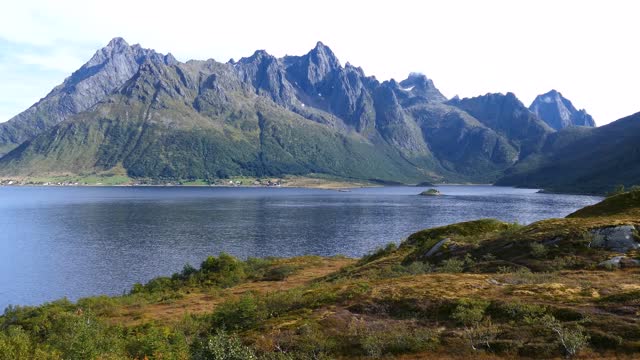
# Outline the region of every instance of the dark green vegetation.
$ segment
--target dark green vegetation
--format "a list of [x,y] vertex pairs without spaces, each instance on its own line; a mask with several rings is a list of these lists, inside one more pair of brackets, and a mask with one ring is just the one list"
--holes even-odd
[[[188,265],[179,273],[134,286],[130,294],[119,297],[98,297],[82,299],[75,303],[62,300],[36,307],[10,307],[0,318],[0,359],[322,359],[345,358],[564,358],[636,358],[640,352],[640,323],[636,315],[640,308],[640,267],[600,267],[599,262],[621,254],[594,246],[593,231],[622,226],[640,226],[640,191],[618,194],[563,219],[549,219],[525,226],[486,219],[455,224],[416,232],[399,245],[391,244],[356,261],[344,258],[236,259],[226,254],[206,259],[197,269]],[[623,254],[632,260],[639,255],[635,249]]]
[[391,81],[380,82],[348,63],[343,67],[330,49],[320,43],[306,55],[277,58],[258,50],[252,56],[223,64],[212,60],[179,62],[170,55],[165,56],[116,38],[37,104],[0,126],[0,178],[25,182],[52,177],[65,184],[79,178],[92,178],[116,171],[132,182],[149,181],[210,183],[235,176],[253,177],[319,174],[354,181],[371,181],[381,183],[464,182],[491,183],[507,175],[500,183],[576,192],[607,192],[616,184],[632,185],[638,174],[635,141],[640,131],[624,125],[625,131],[589,130],[574,125],[593,125],[584,110],[555,130],[546,123],[570,104],[564,97],[554,104],[564,107],[544,110],[545,120],[530,111],[511,93],[447,100],[426,76],[414,73],[401,82]]

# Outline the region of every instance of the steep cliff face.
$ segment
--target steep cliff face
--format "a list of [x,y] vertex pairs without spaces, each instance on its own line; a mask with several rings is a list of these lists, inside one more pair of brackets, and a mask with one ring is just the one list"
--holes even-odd
[[90,60],[42,99],[28,109],[4,123],[0,124],[0,156],[14,148],[23,142],[49,129],[56,124],[91,107],[121,86],[137,72],[141,64],[147,61],[165,64],[174,64],[178,62],[170,55],[163,55],[151,50],[142,48],[138,45],[129,46],[123,38],[114,38],[107,46],[97,51]]
[[557,130],[572,126],[578,126],[595,127],[595,120],[583,109],[577,110],[569,100],[563,97],[561,93],[555,90],[552,90],[544,94],[537,96],[529,108],[535,114],[544,121],[551,127]]
[[463,110],[488,127],[508,138],[513,145],[519,150],[519,158],[523,159],[540,150],[547,136],[555,131],[524,106],[513,93],[501,94],[495,93],[472,98],[452,99],[447,103]]

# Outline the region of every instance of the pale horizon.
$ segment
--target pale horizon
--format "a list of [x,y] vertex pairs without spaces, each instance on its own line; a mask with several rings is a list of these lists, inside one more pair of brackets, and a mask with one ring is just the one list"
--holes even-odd
[[393,78],[400,81],[413,71],[425,74],[446,97],[470,97],[493,93],[513,92],[527,106],[539,95],[554,89],[560,92],[579,109],[587,109],[599,126],[640,111],[636,89],[640,79],[640,50],[635,44],[635,16],[638,6],[626,1],[563,3],[548,1],[462,1],[452,2],[436,1],[414,5],[406,0],[392,6],[379,1],[363,5],[326,1],[314,8],[295,1],[248,1],[241,4],[218,4],[203,2],[189,2],[178,8],[161,1],[131,3],[120,0],[107,3],[72,1],[61,1],[53,4],[37,0],[6,4],[0,18],[0,44],[4,50],[0,55],[0,121],[5,121],[31,106],[88,60],[114,37],[122,37],[130,44],[138,44],[165,54],[170,52],[180,61],[214,59],[221,62],[248,56],[260,48],[277,57],[306,54],[319,41],[330,47],[343,65],[348,62],[381,81]]

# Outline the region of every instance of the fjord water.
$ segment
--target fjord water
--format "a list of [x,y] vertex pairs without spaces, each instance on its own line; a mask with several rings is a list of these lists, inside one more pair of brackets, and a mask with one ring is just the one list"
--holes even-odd
[[344,192],[324,190],[278,188],[138,187],[0,187],[0,310],[10,304],[35,304],[64,297],[72,299],[99,294],[119,294],[129,290],[132,284],[181,270],[186,262],[197,266],[207,256],[227,252],[239,257],[290,256],[309,254],[360,256],[388,242],[398,242],[417,230],[467,220],[489,217],[511,222],[527,223],[551,217],[563,217],[577,209],[600,201],[598,197],[570,195],[540,194],[534,190],[487,186],[439,186],[444,196],[432,197],[416,196],[426,188],[406,187],[365,188]]

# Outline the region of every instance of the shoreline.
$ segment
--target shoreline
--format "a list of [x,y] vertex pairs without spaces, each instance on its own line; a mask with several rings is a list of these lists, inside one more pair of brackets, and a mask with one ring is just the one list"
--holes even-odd
[[46,179],[51,181],[44,181],[43,178],[25,178],[18,180],[10,178],[0,178],[0,187],[183,187],[204,188],[208,187],[223,188],[301,188],[310,189],[343,190],[372,187],[381,187],[385,185],[366,181],[354,180],[331,179],[308,177],[287,177],[277,178],[277,181],[265,180],[259,181],[246,179],[260,179],[258,178],[231,178],[241,180],[225,180],[210,184],[199,181],[183,181],[154,182],[146,179],[139,182],[134,181],[134,180],[110,183],[109,181],[93,181],[89,182],[83,181],[78,178],[72,178],[72,180],[53,177]]
[[[0,187],[105,187],[183,187],[204,188],[208,187],[217,188],[290,188],[332,190],[339,191],[363,188],[386,187],[399,186],[404,187],[425,188],[447,186],[480,186],[501,187],[536,190],[539,194],[572,195],[606,197],[606,194],[583,192],[557,191],[548,189],[498,185],[489,183],[446,183],[426,185],[414,184],[383,184],[365,180],[296,176],[276,178],[281,182],[271,182],[255,184],[256,180],[248,180],[260,178],[247,177],[229,178],[241,180],[232,180],[226,179],[222,182],[207,184],[199,180],[188,182],[144,183],[151,180],[142,180],[142,182],[136,182],[131,179],[127,181],[109,183],[109,176],[99,178],[105,182],[93,181],[83,182],[81,177],[62,176],[58,177],[53,176],[49,178],[24,178],[17,180],[13,178],[0,178]],[[226,183],[231,180],[234,184]],[[46,179],[52,181],[44,181]]]

